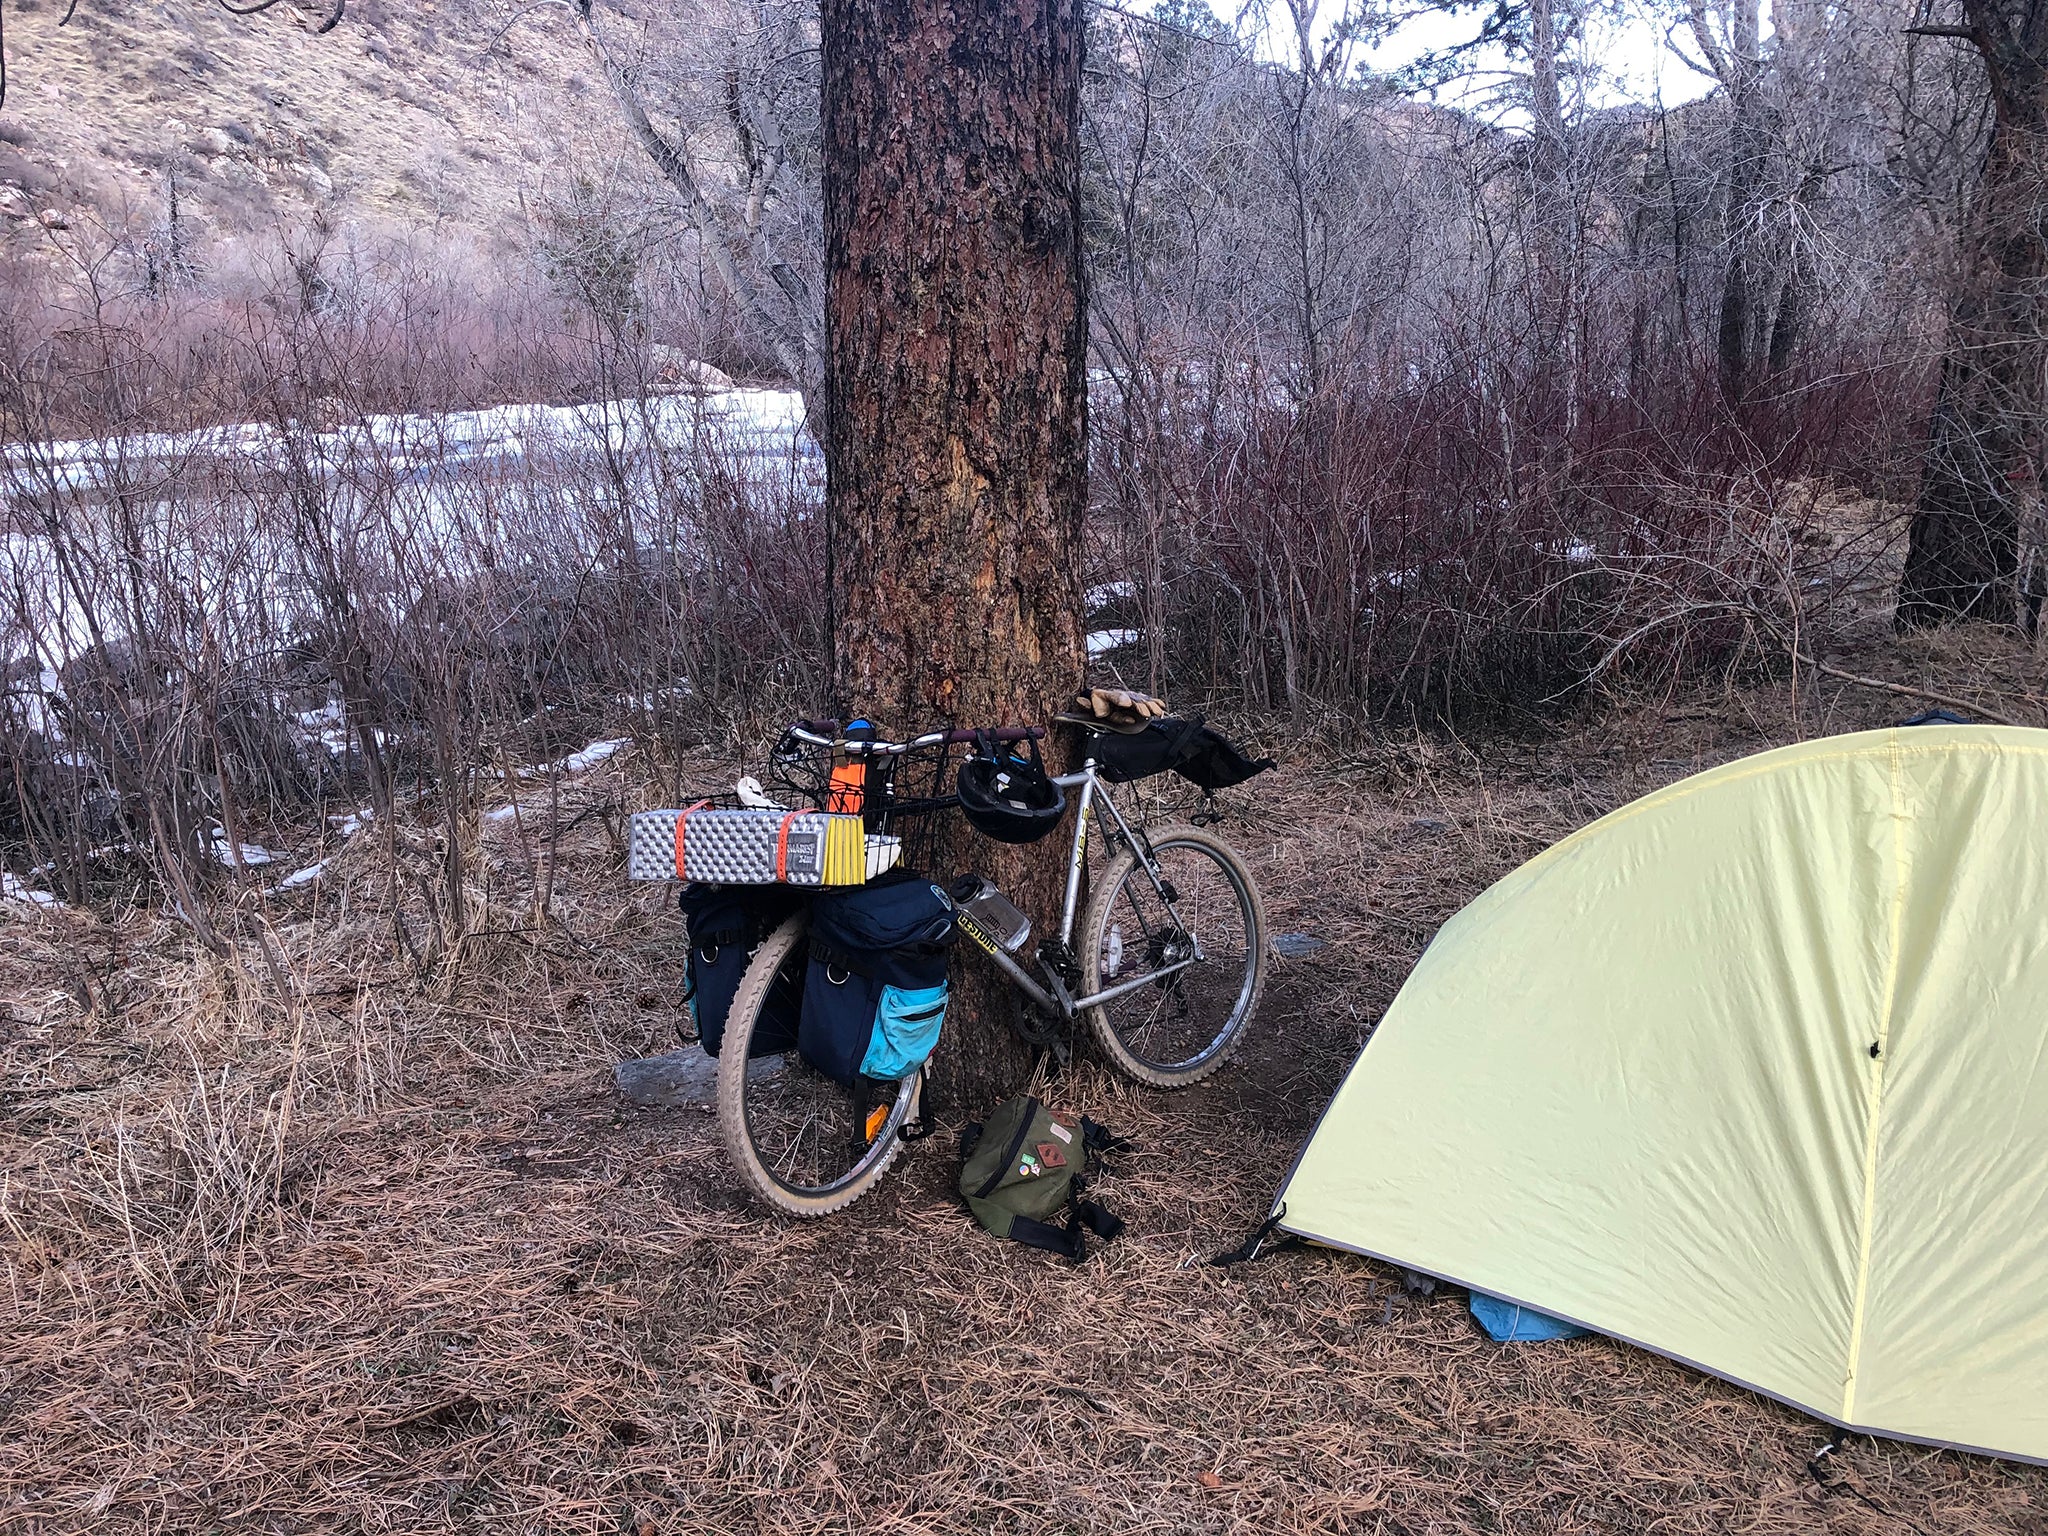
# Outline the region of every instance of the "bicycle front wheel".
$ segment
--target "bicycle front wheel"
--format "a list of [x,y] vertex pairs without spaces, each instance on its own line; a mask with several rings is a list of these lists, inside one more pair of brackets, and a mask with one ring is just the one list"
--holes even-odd
[[1127,1075],[1154,1086],[1178,1089],[1216,1072],[1241,1038],[1256,1008],[1265,977],[1266,929],[1261,899],[1249,872],[1228,844],[1200,829],[1175,827],[1149,840],[1155,869],[1149,870],[1128,847],[1106,869],[1083,922],[1083,996],[1136,982],[1132,989],[1086,1010],[1091,1029],[1111,1061]]
[[767,1204],[789,1215],[813,1219],[845,1208],[878,1183],[901,1148],[899,1132],[913,1110],[918,1091],[916,1075],[894,1084],[859,1078],[850,1090],[813,1069],[793,1047],[772,1051],[792,1038],[808,965],[808,914],[801,911],[784,922],[757,949],[735,995],[724,1033],[717,1082],[717,1104],[722,1136],[731,1159],[746,1185]]

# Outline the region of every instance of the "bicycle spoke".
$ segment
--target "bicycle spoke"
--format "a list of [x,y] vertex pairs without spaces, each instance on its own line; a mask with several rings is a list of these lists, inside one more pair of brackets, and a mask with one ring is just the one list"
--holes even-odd
[[1159,884],[1142,864],[1130,864],[1105,906],[1104,933],[1094,936],[1105,951],[1121,948],[1116,977],[1103,976],[1104,985],[1126,983],[1149,972],[1167,970],[1168,974],[1098,1006],[1102,1020],[1125,1049],[1148,1068],[1178,1071],[1213,1056],[1237,1031],[1251,1002],[1256,925],[1250,892],[1211,850],[1198,842],[1165,840],[1153,850]]
[[[843,1187],[884,1156],[901,1118],[901,1105],[895,1105],[882,1131],[871,1142],[866,1133],[870,1096],[860,1084],[848,1089],[819,1073],[791,1049],[777,1070],[747,1074],[740,1096],[742,1131],[761,1170],[789,1195],[806,1199]],[[770,993],[792,1002],[800,995],[801,979],[808,962],[807,947],[798,943],[780,963]],[[895,1085],[887,1085],[895,1098],[902,1098]]]

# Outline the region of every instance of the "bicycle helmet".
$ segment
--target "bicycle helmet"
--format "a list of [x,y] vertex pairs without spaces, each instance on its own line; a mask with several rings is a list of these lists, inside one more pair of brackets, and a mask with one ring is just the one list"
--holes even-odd
[[1035,741],[1031,745],[1028,759],[1014,749],[1000,750],[983,740],[974,755],[960,766],[957,783],[960,804],[967,821],[981,834],[1002,842],[1019,845],[1036,841],[1050,833],[1065,814],[1065,794],[1044,769]]

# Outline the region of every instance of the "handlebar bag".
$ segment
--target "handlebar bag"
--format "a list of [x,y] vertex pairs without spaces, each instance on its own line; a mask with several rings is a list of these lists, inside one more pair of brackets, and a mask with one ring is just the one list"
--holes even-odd
[[897,871],[856,889],[818,894],[811,902],[810,950],[798,1032],[798,1048],[810,1065],[848,1087],[860,1076],[896,1082],[918,1070],[937,1043],[949,997],[949,959],[956,936],[954,904],[942,888],[917,875]]
[[[718,1056],[728,1015],[748,963],[759,944],[796,910],[799,898],[791,888],[780,886],[727,886],[693,883],[683,887],[678,901],[688,927],[689,948],[686,963],[686,1004],[706,1054]],[[777,981],[750,1042],[750,1056],[784,1053],[796,1043],[801,997],[793,983]]]

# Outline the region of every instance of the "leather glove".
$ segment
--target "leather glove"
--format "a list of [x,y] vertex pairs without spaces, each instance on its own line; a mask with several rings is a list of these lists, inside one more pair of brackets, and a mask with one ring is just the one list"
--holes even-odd
[[1096,687],[1076,697],[1076,713],[1092,714],[1097,720],[1107,720],[1118,714],[1149,720],[1163,718],[1168,712],[1164,701],[1148,695],[1133,693],[1128,690]]

